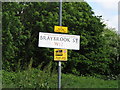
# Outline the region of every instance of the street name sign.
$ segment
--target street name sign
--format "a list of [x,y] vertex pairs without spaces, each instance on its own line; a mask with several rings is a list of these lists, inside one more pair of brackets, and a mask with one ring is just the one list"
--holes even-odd
[[38,46],[41,47],[56,48],[62,49],[66,49],[79,50],[80,48],[80,36],[78,35],[73,35],[65,34],[61,34],[51,33],[39,32],[39,41]]

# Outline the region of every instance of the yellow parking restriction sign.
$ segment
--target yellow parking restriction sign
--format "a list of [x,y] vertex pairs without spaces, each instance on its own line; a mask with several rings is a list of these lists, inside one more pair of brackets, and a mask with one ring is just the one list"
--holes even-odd
[[67,61],[67,49],[54,49],[54,61]]
[[54,26],[54,32],[57,32],[68,33],[68,27],[60,26]]

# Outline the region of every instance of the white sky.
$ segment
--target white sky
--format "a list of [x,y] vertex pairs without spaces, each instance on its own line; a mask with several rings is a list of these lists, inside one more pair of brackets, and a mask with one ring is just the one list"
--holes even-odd
[[101,14],[104,21],[106,25],[107,23],[107,26],[111,28],[111,27],[116,29],[118,32],[118,3],[120,0],[84,0],[87,1],[92,8],[95,13],[95,15],[101,16]]

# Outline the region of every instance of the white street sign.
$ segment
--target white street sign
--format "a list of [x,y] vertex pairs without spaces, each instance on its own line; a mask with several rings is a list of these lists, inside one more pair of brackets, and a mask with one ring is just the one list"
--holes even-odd
[[61,34],[53,33],[49,33],[39,32],[39,42],[38,46],[41,47],[55,48],[64,49],[68,49],[79,50],[80,48],[80,36],[76,35]]

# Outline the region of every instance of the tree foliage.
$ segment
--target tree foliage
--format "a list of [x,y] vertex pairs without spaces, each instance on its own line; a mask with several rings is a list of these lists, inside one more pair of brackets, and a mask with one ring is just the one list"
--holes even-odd
[[[18,2],[10,3],[5,3],[4,1],[3,6],[3,18],[2,16],[3,21],[2,25],[3,31],[3,69],[16,71],[17,70],[21,70],[33,67],[38,67],[42,62],[44,66],[50,62],[52,62],[53,69],[57,66],[57,62],[53,62],[53,49],[47,48],[39,48],[38,45],[38,33],[41,32],[54,32],[54,26],[58,25],[59,11],[59,3],[57,2],[28,2],[16,3]],[[107,75],[108,74],[119,74],[120,72],[117,67],[120,67],[118,63],[117,57],[118,53],[116,49],[120,47],[115,45],[119,42],[120,38],[118,38],[117,34],[111,30],[107,29],[105,29],[105,24],[103,24],[101,16],[95,16],[93,11],[91,7],[85,2],[64,2],[63,5],[62,17],[63,21],[62,24],[63,26],[67,26],[69,30],[69,34],[73,34],[80,35],[80,50],[76,51],[77,50],[69,50],[68,55],[68,61],[64,63],[63,64],[63,72],[66,73],[73,73],[78,75],[82,74],[86,75],[91,74],[91,75],[96,74],[103,74]]]

